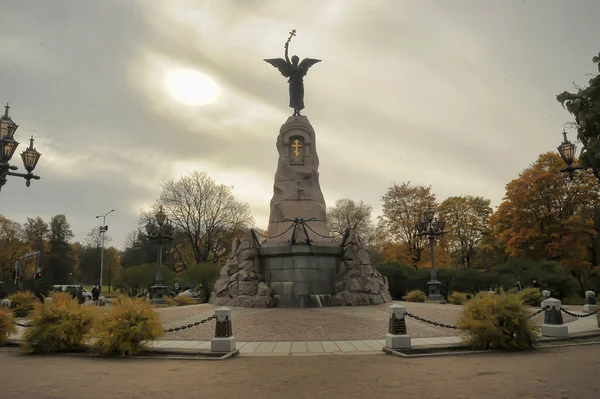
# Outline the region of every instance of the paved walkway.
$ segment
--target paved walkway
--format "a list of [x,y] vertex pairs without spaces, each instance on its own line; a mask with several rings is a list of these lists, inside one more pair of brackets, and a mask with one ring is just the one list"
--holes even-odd
[[[242,355],[262,356],[269,355],[368,354],[381,353],[387,328],[390,304],[380,306],[327,308],[319,309],[262,309],[232,308],[232,318],[234,334],[237,340],[237,347]],[[214,335],[214,323],[210,322],[202,325],[171,334],[166,334],[164,339],[151,343],[152,348],[173,351],[210,350],[210,340]],[[407,318],[408,334],[412,337],[412,348],[456,347],[461,345],[462,338],[455,330],[432,326]],[[191,306],[164,308],[158,310],[167,328],[175,327],[202,319],[214,314],[216,306],[203,304]],[[411,313],[439,322],[455,324],[462,310],[461,306],[412,303],[403,303]],[[596,317],[578,318],[562,315],[571,336],[591,332],[600,332]],[[19,341],[25,328],[19,327],[19,332],[10,339]],[[534,318],[540,325],[543,321],[543,314]],[[580,307],[568,307],[572,311],[581,313]]]
[[[290,309],[276,308],[264,309],[232,307],[232,317],[234,334],[242,342],[260,341],[330,341],[375,340],[381,339],[387,333],[389,318],[389,304],[375,306],[314,308],[310,309]],[[157,309],[165,328],[172,328],[196,322],[212,315],[218,307],[210,304],[163,308]],[[462,306],[421,303],[393,302],[404,305],[408,311],[420,317],[445,324],[456,325],[462,313]],[[410,335],[417,338],[431,338],[455,335],[457,331],[431,325],[407,318],[407,327]],[[167,334],[164,338],[169,340],[200,341],[210,340],[214,334],[214,323],[207,323],[196,327]],[[539,315],[534,319],[541,324],[543,320],[543,315]],[[574,321],[572,317],[564,315],[564,322]],[[572,308],[573,312],[581,309]]]
[[[262,356],[269,355],[307,355],[330,354],[368,354],[381,353],[385,339],[373,340],[325,341],[313,341],[249,342],[237,342],[236,346],[242,355]],[[459,347],[462,342],[462,336],[447,336],[432,338],[416,338],[412,337],[411,341],[413,349],[420,349],[440,347]],[[210,350],[210,341],[190,341],[162,340],[153,342],[152,346],[157,349],[180,350]],[[575,320],[567,324],[570,336],[586,333],[595,332],[600,333],[600,329],[594,316]],[[547,338],[543,337],[539,340],[543,343]]]
[[[257,356],[266,355],[294,355],[345,354],[377,354],[382,353],[382,349],[385,344],[385,339],[379,340],[328,341],[276,342],[237,342],[236,348],[240,350],[240,354]],[[180,350],[210,350],[210,341],[169,341],[161,340],[153,343],[152,347],[157,349]],[[426,338],[412,338],[412,344],[413,348],[449,347],[460,345],[462,341],[461,337],[456,336],[452,337]]]

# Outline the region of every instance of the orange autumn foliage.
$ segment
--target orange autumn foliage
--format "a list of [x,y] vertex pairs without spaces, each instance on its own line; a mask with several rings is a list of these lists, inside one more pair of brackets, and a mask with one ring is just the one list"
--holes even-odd
[[592,269],[592,244],[597,235],[593,221],[596,207],[600,206],[600,197],[597,180],[590,171],[581,172],[575,175],[572,181],[559,171],[565,166],[559,154],[552,152],[539,155],[537,160],[520,174],[518,178],[507,184],[504,200],[490,219],[492,232],[505,248],[507,253],[512,257],[522,256],[540,260],[546,259],[560,261],[582,284]]

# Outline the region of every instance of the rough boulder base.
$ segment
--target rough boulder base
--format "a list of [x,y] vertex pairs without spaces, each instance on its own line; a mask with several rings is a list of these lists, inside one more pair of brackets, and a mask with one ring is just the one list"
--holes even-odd
[[233,242],[232,255],[226,264],[221,270],[220,277],[216,282],[209,301],[212,304],[223,306],[260,307],[272,307],[271,290],[264,281],[264,277],[260,273],[260,269],[258,257],[258,250],[253,243],[253,238],[249,230],[244,233],[242,239],[238,239]]
[[372,264],[369,253],[362,240],[355,231],[351,229],[343,245],[343,253],[338,272],[338,281],[335,288],[335,294],[332,301],[332,305],[337,306],[345,306],[376,305],[391,302],[392,299],[389,293],[389,288],[387,278],[381,275]]

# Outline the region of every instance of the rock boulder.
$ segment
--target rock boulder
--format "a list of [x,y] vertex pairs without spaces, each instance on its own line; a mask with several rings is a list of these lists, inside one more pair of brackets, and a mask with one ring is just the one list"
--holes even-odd
[[332,300],[332,305],[337,306],[345,306],[376,305],[384,303],[391,302],[392,299],[389,293],[389,288],[387,279],[378,272],[372,264],[370,259],[370,255],[365,245],[362,240],[354,230],[350,230],[343,243],[343,252],[336,285],[336,292]]
[[271,290],[264,282],[264,277],[260,274],[258,256],[258,250],[253,237],[251,231],[247,230],[241,239],[237,239],[233,241],[231,255],[225,266],[221,269],[220,278],[215,282],[214,289],[210,297],[209,302],[216,305],[225,306],[258,307],[272,307]]

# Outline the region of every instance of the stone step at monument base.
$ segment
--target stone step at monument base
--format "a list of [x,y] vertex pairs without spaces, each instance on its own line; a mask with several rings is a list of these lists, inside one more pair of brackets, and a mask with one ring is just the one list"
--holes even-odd
[[299,295],[295,296],[283,295],[273,295],[273,301],[274,307],[285,308],[319,308],[332,306],[331,294],[321,294],[319,295]]

